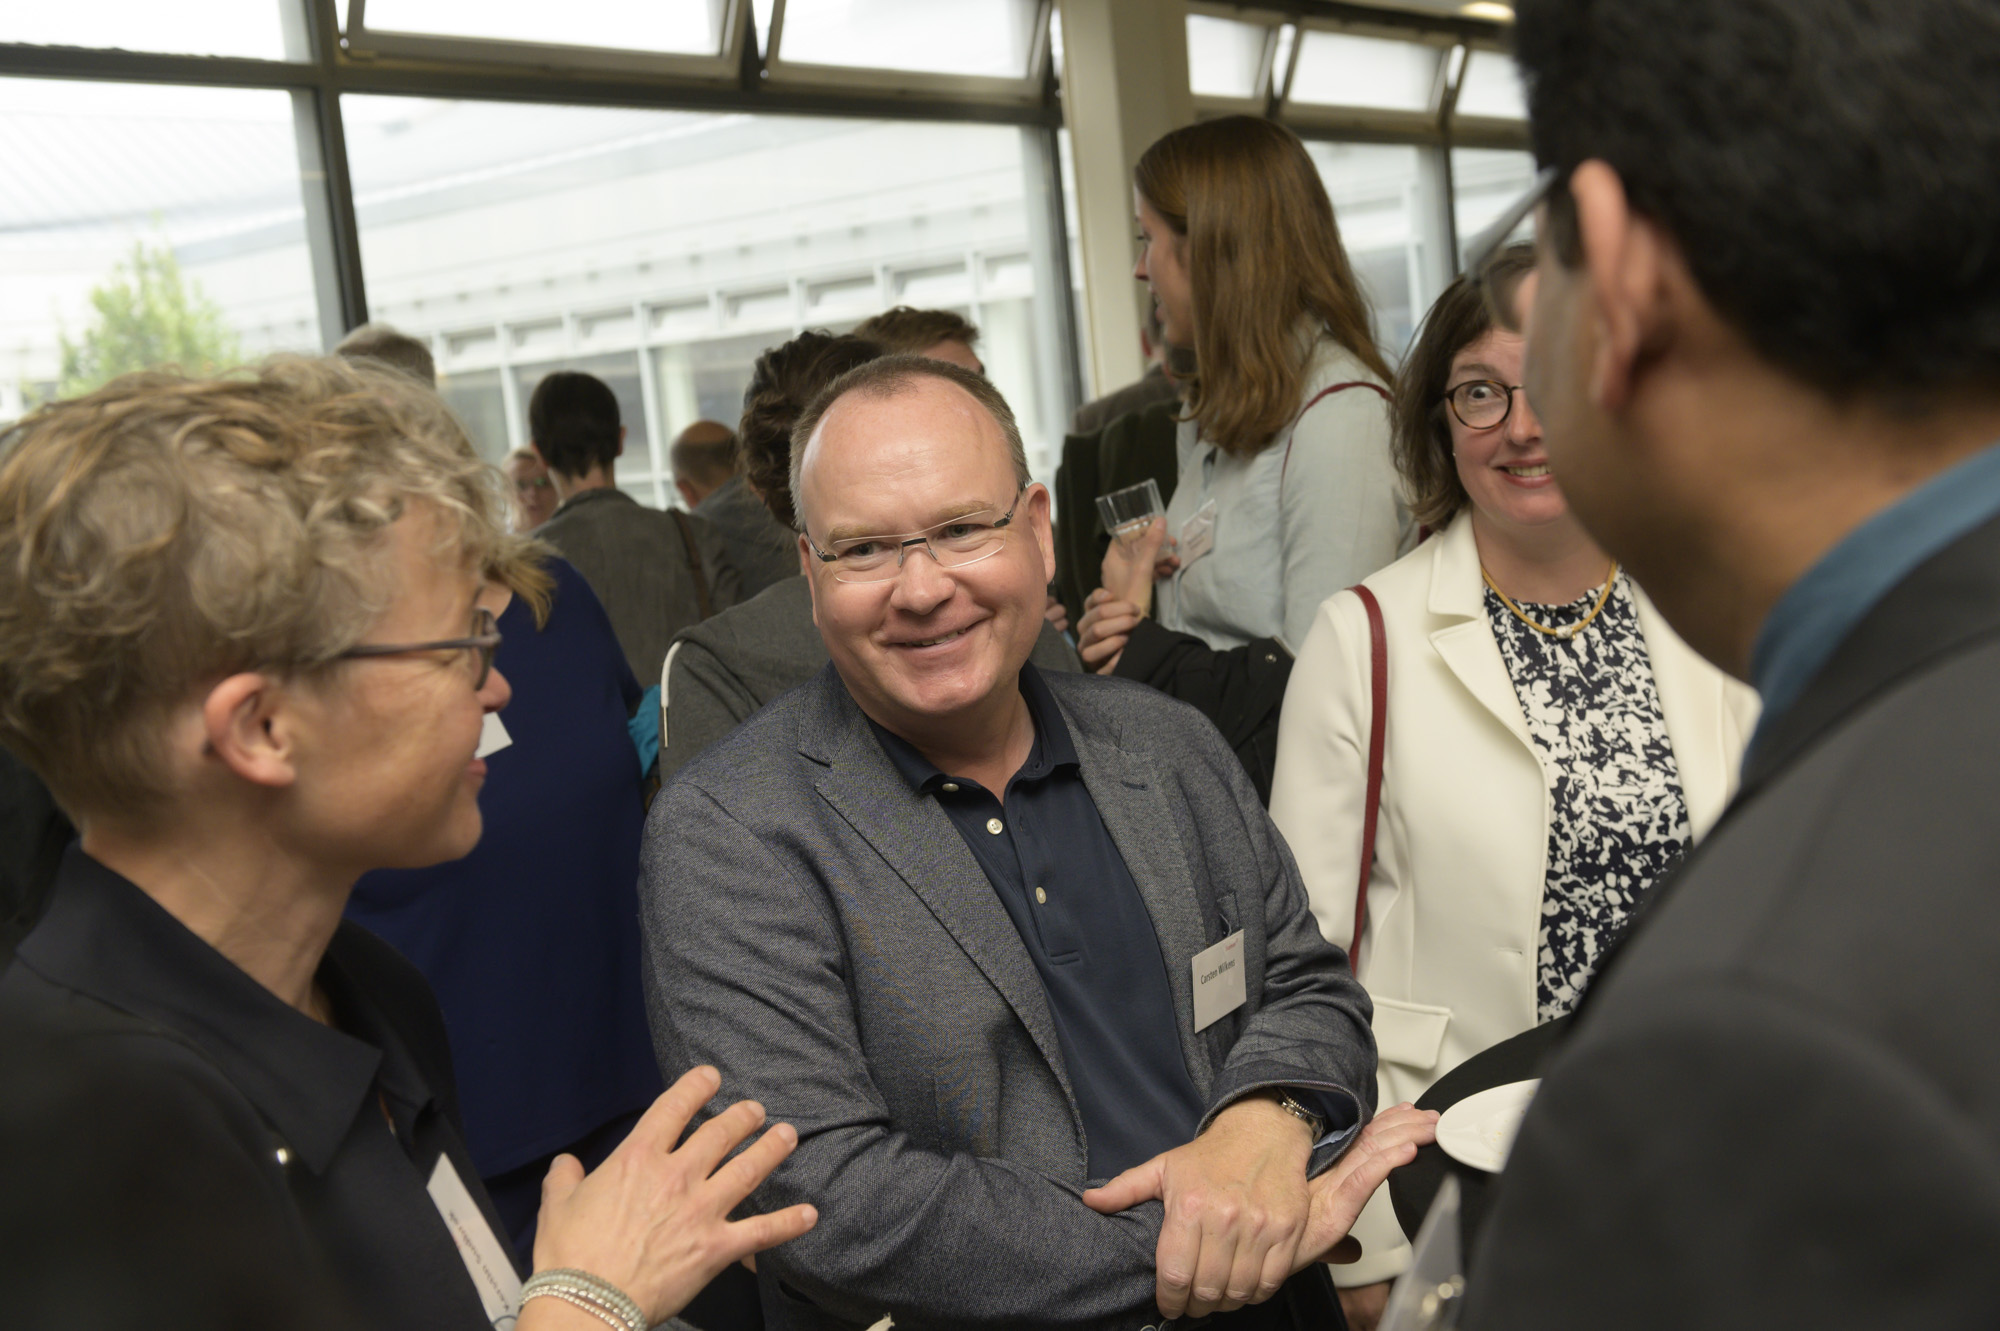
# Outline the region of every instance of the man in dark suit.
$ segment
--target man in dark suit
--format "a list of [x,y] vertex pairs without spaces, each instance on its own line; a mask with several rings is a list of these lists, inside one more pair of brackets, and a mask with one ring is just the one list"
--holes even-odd
[[799,1328],[863,1327],[886,1313],[905,1329],[997,1325],[1116,1328],[1219,1312],[1230,1327],[1339,1326],[1321,1256],[1344,1236],[1365,1187],[1429,1136],[1429,1117],[1404,1108],[1370,1123],[1374,1059],[1366,996],[1314,926],[1293,863],[1220,735],[1193,710],[1128,683],[1031,666],[1053,556],[1047,490],[1030,478],[1012,412],[983,376],[911,354],[868,362],[829,385],[796,425],[792,467],[814,614],[832,663],[695,760],[658,797],[648,827],[642,896],[654,1033],[664,1068],[716,1062],[730,1085],[799,1127],[800,1150],[759,1200],[811,1195],[824,1216],[814,1242],[759,1260],[766,1323]]
[[1761,690],[1765,707],[1735,806],[1656,900],[1597,981],[1521,1130],[1471,1263],[1465,1325],[1473,1328],[1992,1327],[2000,1317],[2000,1060],[1990,1034],[2000,999],[2000,407],[2000,79],[2000,11],[1987,0],[1522,0],[1517,29],[1538,158],[1550,171],[1528,318],[1528,383],[1555,471],[1574,509],[1695,648]]

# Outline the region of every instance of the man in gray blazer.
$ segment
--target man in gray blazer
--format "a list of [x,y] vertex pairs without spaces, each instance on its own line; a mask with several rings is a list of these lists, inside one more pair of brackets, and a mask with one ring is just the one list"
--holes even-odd
[[1676,874],[1656,887],[1628,942],[1602,966],[1524,1121],[1475,1247],[1463,1325],[1476,1331],[1992,1327],[2000,1324],[2000,1182],[2000,800],[2000,172],[2000,9],[1989,0],[1519,0],[1516,43],[1544,175],[1526,376],[1552,467],[1575,512],[1693,647],[1760,690],[1764,708],[1734,804]]
[[1341,1239],[1367,1189],[1429,1137],[1430,1118],[1402,1108],[1370,1123],[1374,1062],[1367,997],[1314,926],[1293,864],[1230,751],[1200,715],[1138,685],[1029,666],[1053,556],[1046,489],[1030,480],[1011,412],[986,380],[944,363],[904,355],[871,362],[836,380],[798,423],[792,483],[811,557],[812,608],[832,663],[684,769],[657,799],[648,827],[642,894],[653,1030],[665,1069],[715,1064],[729,1089],[798,1126],[800,1148],[756,1200],[760,1209],[810,1197],[822,1216],[815,1234],[759,1261],[766,1322],[777,1327],[861,1327],[888,1313],[900,1327],[1134,1327],[1220,1311],[1219,1326],[1340,1325],[1320,1258]]

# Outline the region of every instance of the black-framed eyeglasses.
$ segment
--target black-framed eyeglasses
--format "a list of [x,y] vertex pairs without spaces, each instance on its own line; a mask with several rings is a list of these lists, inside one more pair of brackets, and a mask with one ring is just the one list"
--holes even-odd
[[821,563],[831,566],[836,581],[855,583],[885,582],[898,576],[911,549],[923,547],[941,568],[961,568],[991,557],[1004,548],[1007,532],[1026,487],[1017,490],[1009,508],[1001,515],[996,508],[961,516],[916,532],[865,536],[833,542],[832,551],[822,550],[807,533],[806,540]]
[[340,653],[340,659],[362,659],[388,657],[434,651],[462,650],[475,653],[478,665],[474,691],[482,689],[490,674],[495,653],[502,640],[495,617],[491,611],[482,607],[475,610],[474,621],[475,634],[465,637],[409,644],[362,644]]
[[1568,174],[1552,164],[1540,170],[1528,190],[1505,209],[1469,242],[1461,274],[1479,285],[1490,316],[1499,327],[1510,332],[1520,332],[1520,317],[1513,298],[1514,290],[1500,291],[1493,280],[1495,273],[1494,261],[1518,226],[1552,193]]
[[1453,415],[1468,429],[1481,430],[1496,428],[1505,422],[1510,415],[1515,393],[1522,391],[1522,385],[1509,385],[1493,380],[1482,379],[1462,382],[1447,389],[1444,399]]

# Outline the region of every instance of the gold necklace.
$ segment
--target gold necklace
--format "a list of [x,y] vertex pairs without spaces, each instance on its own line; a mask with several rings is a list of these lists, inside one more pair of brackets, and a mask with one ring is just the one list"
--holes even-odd
[[1562,639],[1572,638],[1578,635],[1602,612],[1614,588],[1619,566],[1615,559],[1611,564],[1606,580],[1593,608],[1578,624],[1565,628],[1552,628],[1528,617],[1515,602],[1501,590],[1481,563],[1482,578],[1486,586],[1493,591],[1512,615],[1531,628],[1547,636]]

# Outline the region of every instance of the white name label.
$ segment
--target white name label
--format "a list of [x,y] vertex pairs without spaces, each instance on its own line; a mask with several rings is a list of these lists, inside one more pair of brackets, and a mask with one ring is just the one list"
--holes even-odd
[[428,1184],[428,1192],[453,1239],[492,1326],[498,1331],[511,1331],[518,1316],[522,1283],[512,1262],[449,1159],[441,1153]]
[[511,737],[502,722],[498,712],[484,713],[479,744],[475,752],[475,758],[483,759],[491,754],[512,745]]
[[1197,955],[1192,960],[1195,1031],[1200,1031],[1247,1002],[1246,980],[1243,957],[1244,932],[1240,930]]

